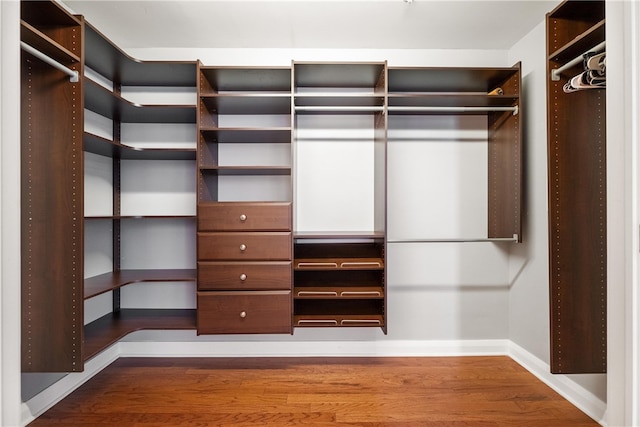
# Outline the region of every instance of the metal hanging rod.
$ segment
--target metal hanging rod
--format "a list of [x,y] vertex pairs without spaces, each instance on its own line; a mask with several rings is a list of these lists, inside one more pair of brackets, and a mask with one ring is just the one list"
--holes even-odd
[[473,107],[469,106],[453,107],[444,107],[426,106],[422,107],[418,106],[389,106],[388,109],[391,112],[397,111],[402,112],[478,112],[503,111],[511,111],[513,115],[517,115],[519,111],[518,106],[505,107],[497,106],[491,106]]
[[[394,106],[387,107],[389,112],[472,112],[511,111],[513,115],[517,115],[519,111],[518,106],[504,107],[499,106],[473,107],[424,107]],[[371,112],[384,111],[384,107],[380,106],[296,106],[295,111],[324,112]]]
[[466,243],[489,242],[518,242],[518,234],[514,234],[513,237],[495,238],[444,238],[422,239],[388,239],[386,243]]
[[379,106],[295,106],[296,111],[323,112],[351,112],[349,111],[358,112],[368,112],[383,111],[385,107]]
[[582,54],[576,57],[572,60],[568,62],[564,65],[558,68],[551,71],[551,80],[556,81],[560,81],[560,74],[566,70],[569,69],[583,61],[583,55],[589,52],[598,52],[603,51],[606,45],[606,42],[601,42],[601,43],[586,51]]
[[70,82],[75,83],[79,81],[79,75],[78,71],[73,70],[65,66],[54,59],[41,52],[33,47],[22,41],[20,43],[22,49],[40,59],[50,65],[60,70],[66,74],[70,76]]

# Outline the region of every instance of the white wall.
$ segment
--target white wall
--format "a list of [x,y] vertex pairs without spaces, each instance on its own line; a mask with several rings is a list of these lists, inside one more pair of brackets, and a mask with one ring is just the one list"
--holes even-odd
[[606,6],[607,69],[607,235],[608,239],[607,254],[607,296],[608,396],[607,421],[610,426],[627,425],[640,425],[640,401],[639,396],[640,372],[638,355],[639,335],[638,312],[639,308],[638,285],[638,220],[638,109],[640,98],[638,78],[638,63],[640,56],[638,33],[640,29],[640,13],[637,2],[607,1]]
[[0,288],[0,423],[4,426],[18,426],[20,421],[20,326],[20,291],[20,188],[18,184],[20,180],[20,124],[19,22],[19,1],[1,1],[0,6],[0,63],[2,67],[0,71],[0,184],[1,188],[0,231],[1,280]]

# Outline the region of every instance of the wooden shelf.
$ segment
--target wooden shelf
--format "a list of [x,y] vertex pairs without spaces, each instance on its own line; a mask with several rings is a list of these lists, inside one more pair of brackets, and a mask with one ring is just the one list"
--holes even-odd
[[120,215],[108,216],[85,216],[84,220],[127,220],[150,219],[196,219],[196,215]]
[[196,87],[196,61],[143,61],[133,58],[111,43],[109,39],[100,33],[97,29],[87,22],[85,26],[85,62],[87,66],[110,80],[123,86],[155,86]]
[[96,154],[108,157],[131,160],[196,160],[196,149],[178,148],[139,148],[117,143],[108,139],[86,132],[83,137],[84,141],[84,150]]
[[[547,53],[551,58],[553,52],[558,52],[571,47],[572,45],[579,44],[586,38],[595,37],[595,33],[602,31],[600,41],[604,40],[604,27],[599,24],[605,20],[605,7],[604,2],[588,0],[584,1],[571,0],[573,1],[563,2],[547,15]],[[585,50],[591,48],[594,44],[582,46]],[[583,52],[577,52],[575,56]]]
[[196,281],[196,269],[155,269],[153,270],[122,270],[103,274],[89,278],[84,280],[84,298],[88,299],[101,294],[121,287],[129,284],[143,282],[171,282]]
[[201,78],[200,83],[200,92],[201,96],[207,96],[224,92],[249,92],[253,94],[265,92],[288,92],[290,96],[291,86],[291,67],[275,67],[271,68],[251,67],[207,67],[201,66],[200,69]]
[[50,57],[62,63],[66,63],[71,62],[75,63],[80,62],[79,56],[70,51],[60,44],[25,21],[21,20],[20,25],[20,37],[22,41],[35,48]]
[[300,271],[305,270],[384,270],[384,261],[380,258],[340,258],[329,257],[325,258],[312,258],[294,259],[294,270]]
[[351,106],[356,107],[377,106],[384,107],[384,94],[341,93],[334,94],[294,94],[294,103],[296,107],[301,106],[327,106],[342,107]]
[[86,361],[130,333],[140,330],[190,330],[196,328],[196,309],[124,309],[117,312],[108,314],[84,326],[84,360]]
[[581,55],[600,43],[605,39],[605,20],[603,19],[597,23],[592,27],[555,51],[550,53],[548,59],[561,65]]
[[321,314],[317,315],[294,315],[294,327],[384,327],[384,320],[383,316],[374,314],[370,315],[332,314]]
[[291,113],[291,93],[259,92],[261,93],[231,93],[207,95],[201,95],[201,99],[208,111],[218,114],[232,114],[253,115],[257,114],[282,115]]
[[386,64],[383,62],[361,63],[325,63],[303,62],[296,62],[294,65],[294,87],[299,88],[367,88],[384,87],[384,72]]
[[89,79],[85,78],[85,107],[91,111],[113,120],[119,121],[123,123],[196,123],[196,107],[193,105],[146,105],[134,104],[123,98],[119,95],[110,91]]
[[298,241],[307,240],[311,241],[316,240],[330,240],[334,239],[338,241],[365,239],[370,240],[370,239],[383,240],[385,236],[384,231],[305,231],[296,231],[294,234],[294,240]]
[[500,95],[490,96],[486,94],[470,94],[462,92],[458,93],[389,93],[388,104],[390,108],[390,114],[396,114],[396,112],[391,111],[391,107],[399,106],[406,107],[509,107],[517,105],[520,97]]
[[291,139],[291,127],[285,127],[245,128],[247,127],[237,128],[227,128],[201,127],[200,132],[208,142],[229,143],[290,143]]
[[[61,60],[68,54],[72,54],[72,62],[79,62],[82,55],[82,44],[78,42],[82,37],[82,19],[72,15],[52,1],[21,1],[20,5],[21,9],[21,39],[49,56]],[[62,53],[63,57],[57,56]]]
[[[504,68],[445,68],[389,67],[388,74],[388,90],[390,94],[396,95],[403,92],[426,92],[473,93],[477,94],[482,93],[487,94],[500,86],[518,71],[516,67]],[[504,92],[508,96],[512,96],[516,93]]]
[[378,286],[360,287],[340,285],[324,286],[297,286],[294,291],[294,299],[351,299],[380,299],[384,298],[384,290],[382,286]]
[[220,176],[243,175],[291,175],[291,167],[287,166],[277,167],[279,166],[204,166],[199,168],[201,172],[215,174]]

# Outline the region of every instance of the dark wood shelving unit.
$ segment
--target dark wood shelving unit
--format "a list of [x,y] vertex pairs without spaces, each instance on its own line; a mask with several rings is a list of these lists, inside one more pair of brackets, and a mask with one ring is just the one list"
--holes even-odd
[[[293,327],[380,327],[386,334],[386,275],[385,262],[386,232],[386,180],[387,62],[336,63],[294,62],[294,110],[297,127],[300,116],[372,116],[371,125],[370,143],[374,151],[373,167],[377,178],[372,183],[375,195],[372,208],[375,220],[372,230],[348,231],[335,232],[326,230],[295,232],[294,238]],[[307,141],[304,137],[296,142],[300,150]],[[336,186],[335,191],[339,193],[345,190]]]
[[606,151],[606,88],[565,93],[563,87],[569,78],[583,72],[582,63],[568,69],[556,81],[551,78],[552,72],[605,40],[605,1],[565,1],[547,15],[547,72],[548,140],[549,264],[551,372],[563,374],[584,373],[604,373],[607,369],[607,306]]
[[[196,269],[120,270],[120,222],[172,219],[196,220],[194,215],[120,215],[120,160],[196,160],[196,150],[179,148],[139,148],[128,146],[120,140],[121,123],[162,123],[196,124],[196,105],[143,105],[130,102],[121,96],[122,86],[185,87],[196,88],[196,61],[140,61],[127,55],[81,17],[72,16],[53,1],[22,1],[21,5],[20,40],[78,73],[84,80],[73,84],[64,73],[25,51],[22,57],[22,78],[23,102],[22,118],[23,174],[22,180],[23,312],[23,372],[71,372],[83,370],[85,361],[130,332],[142,329],[196,329],[195,310],[121,310],[119,289],[129,284],[141,282],[187,282],[196,280]],[[83,151],[111,158],[113,167],[113,212],[107,216],[85,217],[83,194]],[[84,221],[113,221],[113,271],[84,280]],[[113,292],[113,312],[84,326],[84,301],[107,292]],[[109,139],[84,131],[84,108],[113,121],[113,138]],[[85,66],[113,83],[113,89],[109,90],[84,76]]]
[[[22,335],[21,340],[22,372],[74,372],[83,370],[83,229],[82,223],[83,209],[82,173],[83,169],[82,138],[77,131],[83,128],[84,114],[82,109],[83,89],[81,82],[71,82],[68,75],[30,53],[23,51],[21,61],[21,248]],[[72,16],[53,2],[21,2],[21,41],[52,57],[62,65],[81,74],[83,73],[82,18]]]
[[[520,242],[522,238],[521,216],[522,192],[522,127],[521,123],[522,107],[520,100],[521,86],[521,68],[519,63],[512,67],[496,68],[442,68],[390,67],[388,92],[389,115],[486,115],[488,132],[488,208],[487,239],[513,239]],[[501,89],[499,94],[490,94],[497,89]]]
[[[269,147],[274,144],[291,144],[291,70],[287,68],[239,67],[208,67],[198,64],[198,126],[199,132],[197,170],[198,194],[198,218],[197,251],[198,255],[197,330],[199,334],[291,333],[292,196],[291,191],[292,166],[287,165],[260,164],[261,159],[246,160],[239,164],[227,164],[220,153],[233,144],[257,144]],[[228,180],[264,179],[269,180],[280,176],[286,180],[285,200],[275,200],[270,194],[248,195],[241,190],[234,190],[231,201],[220,197]],[[245,121],[240,125],[225,126],[226,116],[241,115]],[[284,116],[288,122],[288,126],[280,126]],[[274,122],[273,116],[282,116]]]
[[85,325],[85,361],[130,332],[145,329],[195,329],[195,310],[139,309],[120,309],[120,291],[123,286],[144,282],[191,282],[196,280],[196,269],[121,269],[120,252],[122,221],[155,221],[167,219],[195,220],[194,215],[122,215],[120,206],[121,160],[196,160],[196,148],[140,148],[129,146],[121,140],[121,127],[123,123],[196,124],[197,105],[142,105],[131,102],[121,96],[121,90],[123,86],[168,87],[196,87],[196,62],[174,61],[139,61],[126,54],[92,26],[87,23],[84,33],[87,54],[84,62],[94,72],[112,82],[113,90],[108,89],[88,78],[84,78],[85,95],[84,105],[88,110],[113,121],[113,139],[109,139],[87,132],[83,133],[84,151],[112,158],[113,182],[113,211],[111,215],[84,218],[85,221],[113,220],[113,271],[84,279],[84,298],[89,299],[108,292],[112,292],[113,312]]
[[318,235],[302,238],[297,234],[294,246],[294,289],[293,294],[294,312],[293,327],[385,327],[386,298],[385,251],[385,241],[384,236],[374,239],[353,233],[349,233],[349,239],[344,232],[340,236]]
[[[23,200],[38,199],[37,206],[23,205],[23,247],[46,261],[34,269],[34,258],[23,256],[23,370],[28,371],[82,371],[84,363],[131,332],[146,329],[196,329],[199,334],[293,333],[295,327],[378,327],[387,332],[386,206],[387,136],[390,115],[441,113],[419,109],[430,107],[488,107],[504,109],[486,113],[489,131],[489,238],[520,240],[520,188],[521,182],[520,67],[502,68],[388,68],[386,62],[292,62],[291,67],[208,67],[196,61],[142,61],[132,58],[80,17],[72,17],[53,2],[22,2],[21,39],[78,71],[84,80],[75,85],[24,53],[22,65],[36,71],[36,78],[23,74],[23,87],[36,84],[38,101],[25,97],[23,144],[38,153],[23,155]],[[294,231],[294,144],[317,139],[304,137],[293,140],[298,118],[316,120],[308,115],[364,116],[366,136],[352,138],[373,150],[373,225],[370,230],[340,231]],[[121,215],[121,174],[122,160],[158,160],[195,161],[198,215]],[[197,220],[197,269],[121,269],[120,245],[123,221],[155,221],[168,219]],[[197,309],[121,309],[120,288],[140,282],[193,282],[197,282]],[[121,126],[128,123],[193,124],[197,127],[196,148],[136,148],[122,141]],[[110,158],[113,174],[113,210],[109,215],[83,216],[83,152]],[[112,220],[113,271],[83,279],[84,224]],[[192,105],[139,105],[121,96],[126,86],[196,88],[198,100]],[[583,28],[555,50],[558,61],[604,33],[604,20],[585,21]],[[113,297],[113,311],[84,326],[84,301],[111,292]],[[113,122],[113,138],[105,138],[84,130],[84,108]],[[249,144],[284,158],[283,163],[262,164],[263,157],[226,160],[229,150],[245,150]],[[110,89],[85,76],[84,67],[113,84]],[[37,186],[41,186],[51,197],[31,197]],[[487,95],[498,86],[505,91],[500,95]],[[28,146],[36,136],[39,146]],[[52,112],[48,105],[63,106]],[[570,12],[562,17],[571,22]],[[41,126],[28,126],[37,120]],[[62,274],[51,279],[51,272]]]

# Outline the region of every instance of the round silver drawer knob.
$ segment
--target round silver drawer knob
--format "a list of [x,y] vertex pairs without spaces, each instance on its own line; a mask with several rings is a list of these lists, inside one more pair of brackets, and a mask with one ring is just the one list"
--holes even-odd
[[240,313],[240,317],[242,318],[245,318],[247,314],[245,311],[243,311]]
[[242,221],[246,221],[247,217],[245,214],[241,214],[240,216],[240,220]]
[[244,244],[241,244],[239,248],[240,248],[241,251],[245,251],[247,248],[248,247]]
[[240,276],[240,280],[243,281],[245,281],[247,277],[246,274],[241,274]]

